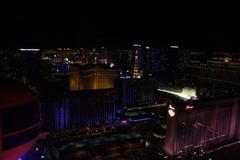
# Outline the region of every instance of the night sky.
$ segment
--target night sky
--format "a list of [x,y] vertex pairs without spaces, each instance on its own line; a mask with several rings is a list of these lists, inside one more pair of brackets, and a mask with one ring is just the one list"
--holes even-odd
[[229,13],[226,8],[210,7],[196,4],[190,7],[186,6],[171,5],[151,4],[137,4],[141,2],[127,3],[121,3],[115,2],[111,4],[102,4],[98,3],[86,4],[67,5],[59,7],[57,6],[42,6],[35,4],[32,6],[19,7],[15,13],[8,14],[10,10],[6,13],[1,15],[2,26],[0,31],[1,37],[1,47],[41,47],[45,48],[64,47],[91,47],[103,45],[113,47],[128,47],[135,43],[140,43],[153,46],[168,45],[176,44],[188,49],[199,50],[217,50],[236,51],[240,50],[240,31],[238,28],[237,13]]

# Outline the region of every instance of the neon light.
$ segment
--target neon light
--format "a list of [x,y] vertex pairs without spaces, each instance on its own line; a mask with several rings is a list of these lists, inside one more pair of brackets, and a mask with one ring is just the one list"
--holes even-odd
[[171,117],[175,116],[175,112],[174,111],[170,109],[169,111],[168,109],[168,112],[170,116]]
[[133,120],[134,119],[129,118],[129,121],[134,122],[136,122],[149,120],[152,118],[145,118]]
[[40,51],[40,49],[34,48],[21,48],[20,51]]
[[174,106],[173,108],[171,104],[170,103],[169,108],[170,109],[175,110]]
[[159,135],[153,132],[153,136],[157,138],[161,138],[161,139],[166,137],[163,135]]
[[172,46],[169,47],[171,48],[175,48],[176,49],[180,47],[176,45],[172,45]]
[[169,105],[168,113],[170,116],[171,117],[175,116],[175,108],[171,105]]
[[186,105],[185,109],[188,110],[192,110],[194,107],[195,106],[187,105]]
[[115,66],[114,63],[110,63],[110,67],[114,67]]
[[127,124],[128,121],[127,120],[123,120],[122,119],[121,124]]

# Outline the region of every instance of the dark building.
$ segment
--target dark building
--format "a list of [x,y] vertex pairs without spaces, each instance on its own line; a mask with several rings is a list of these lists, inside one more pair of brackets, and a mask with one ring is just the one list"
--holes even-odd
[[182,49],[178,48],[178,46],[163,47],[157,48],[147,46],[143,48],[139,47],[137,48],[138,52],[138,62],[139,70],[142,76],[145,77],[152,77],[150,76],[156,77],[163,80],[170,81],[171,81],[175,79],[179,79],[183,78],[184,65],[188,58],[188,52]]
[[182,79],[184,74],[184,65],[185,61],[187,58],[187,52],[179,48],[177,47],[179,46],[170,46],[169,48],[167,47],[160,50],[160,71],[158,77],[159,77],[167,81],[173,81],[177,79]]
[[143,52],[142,58],[142,62],[141,66],[142,64],[143,77],[145,77],[152,76],[153,72],[153,68],[154,68],[156,64],[155,65],[153,59],[156,53],[156,52],[153,51],[155,50],[147,46],[145,50]]
[[32,146],[35,142],[39,135],[41,126],[40,121],[40,109],[37,96],[29,89],[21,84],[15,82],[11,82],[9,81],[0,81],[0,112],[0,160],[16,160],[21,158],[27,151],[31,149]]
[[50,58],[44,57],[43,59],[42,57],[40,68],[40,73],[41,79],[45,80],[49,80],[53,78],[53,76],[52,69],[53,65]]
[[55,131],[68,129],[75,128],[87,127],[104,124],[109,123],[109,124],[113,123],[114,119],[115,110],[114,101],[114,94],[113,89],[105,89],[101,90],[92,90],[80,91],[72,92],[66,95],[49,98],[46,98],[42,100],[43,111],[44,123],[45,130]]
[[225,99],[219,99],[209,100],[204,102],[196,101],[181,103],[182,104],[169,105],[167,121],[167,130],[165,144],[164,148],[167,153],[172,156],[188,152],[192,152],[195,150],[203,150],[201,149],[211,150],[214,145],[215,144],[229,140],[235,139],[235,138],[239,139],[239,127],[240,103],[239,98],[227,98]]
[[124,78],[127,77],[131,77],[133,72],[134,63],[133,62],[133,55],[131,50],[116,49],[118,50],[114,50],[111,55],[111,60],[120,71],[120,76]]
[[128,106],[126,107],[131,107],[139,105],[153,104],[156,100],[156,80],[154,79],[119,79],[115,81],[115,87],[114,85],[115,93],[115,102],[117,107]]
[[40,72],[41,58],[41,54],[40,49],[32,48],[21,48],[18,55],[16,56],[19,56],[19,62],[21,65],[24,79],[25,77],[24,81],[27,81],[23,83],[34,83],[38,82],[38,81],[40,77]]
[[10,65],[10,57],[11,56],[7,55],[6,51],[2,50],[0,50],[0,77],[5,76],[7,77],[9,75]]

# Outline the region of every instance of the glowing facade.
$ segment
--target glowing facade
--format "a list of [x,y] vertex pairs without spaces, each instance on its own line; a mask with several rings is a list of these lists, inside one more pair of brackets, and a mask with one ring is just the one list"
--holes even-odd
[[140,78],[139,63],[138,50],[136,49],[134,53],[134,67],[133,74],[133,78]]
[[169,115],[167,118],[167,130],[165,144],[164,148],[166,152],[170,155],[176,155],[181,154],[186,152],[190,152],[197,149],[211,149],[212,146],[217,143],[237,138],[239,139],[239,114],[240,104],[239,98],[230,98],[232,99],[218,100],[214,100],[206,102],[192,102],[189,104],[186,102],[182,104],[175,105],[173,110],[172,106],[169,107]]
[[96,89],[106,89],[113,88],[114,86],[114,80],[118,79],[119,77],[119,71],[117,70],[112,69],[108,68],[107,69],[98,67],[93,68],[84,70],[81,70],[77,67],[72,67],[72,68],[69,75],[69,85],[71,91],[83,90]]
[[93,126],[101,124],[109,123],[109,124],[113,123],[114,119],[115,110],[114,103],[114,95],[113,89],[105,89],[101,90],[90,90],[71,92],[65,96],[61,96],[49,99],[42,100],[42,104],[44,112],[43,117],[44,117],[43,124],[45,130],[53,131],[57,131],[61,130],[68,129]]

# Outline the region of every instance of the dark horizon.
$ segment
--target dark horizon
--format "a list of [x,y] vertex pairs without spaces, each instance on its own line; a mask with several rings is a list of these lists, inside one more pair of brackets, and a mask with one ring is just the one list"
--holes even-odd
[[2,26],[0,30],[1,40],[0,48],[9,48],[32,47],[48,48],[67,47],[73,48],[102,46],[117,47],[128,47],[135,43],[141,43],[156,47],[163,45],[178,45],[184,48],[193,50],[216,51],[225,51],[229,52],[233,51],[240,52],[240,43],[238,40],[240,36],[240,32],[233,15],[222,13],[220,8],[208,11],[206,6],[195,8],[196,7],[167,6],[147,3],[141,6],[137,4],[125,4],[121,3],[112,6],[103,4],[99,5],[79,5],[79,8],[66,6],[62,8],[33,6],[21,8],[12,15],[6,13],[1,18],[2,22]]

